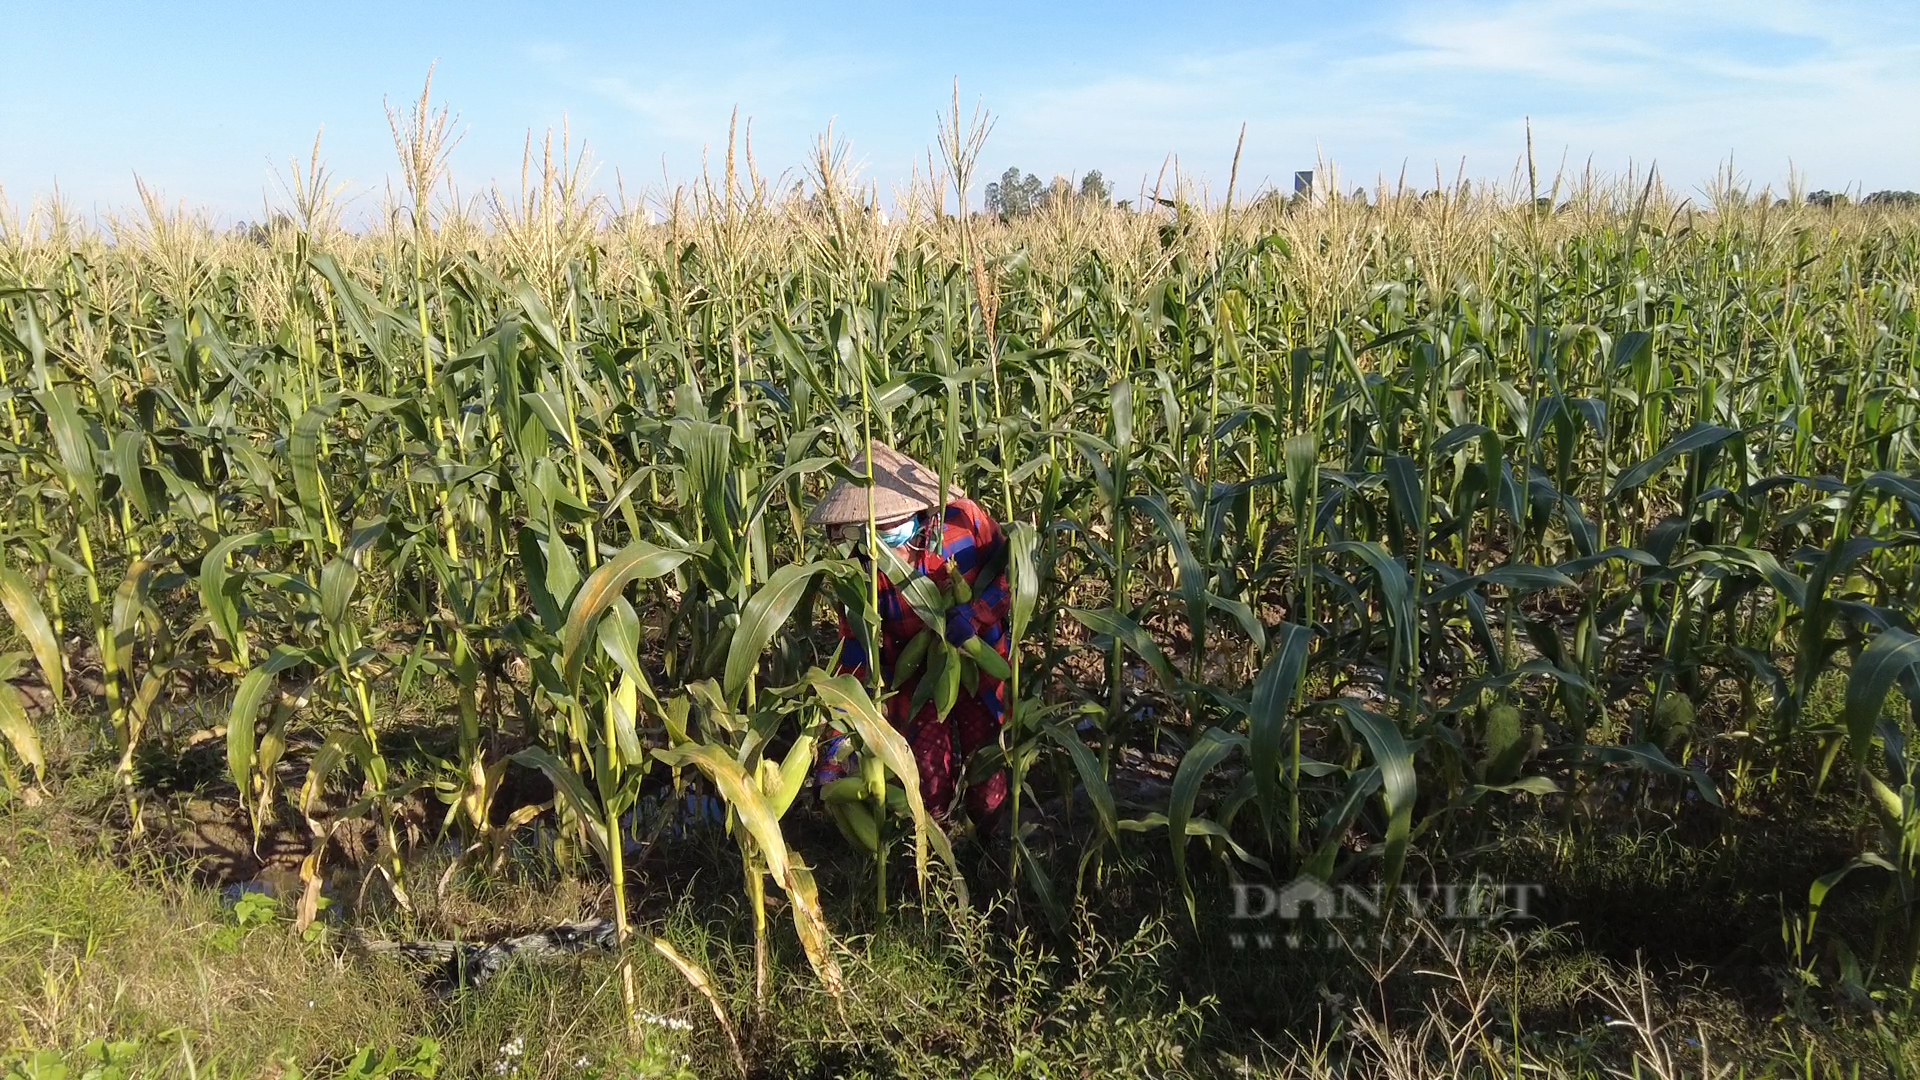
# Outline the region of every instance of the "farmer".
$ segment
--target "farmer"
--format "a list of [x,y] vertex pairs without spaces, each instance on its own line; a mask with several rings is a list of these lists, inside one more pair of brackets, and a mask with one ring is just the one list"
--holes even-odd
[[[1004,660],[1010,647],[1004,627],[1010,605],[1006,581],[1007,543],[1000,527],[981,507],[950,486],[943,526],[935,527],[942,495],[936,472],[875,440],[869,448],[873,487],[842,480],[812,509],[808,524],[825,526],[834,539],[854,542],[859,557],[866,562],[865,533],[871,519],[878,539],[916,575],[928,578],[944,597],[953,598],[944,615],[946,641],[979,655],[980,647],[966,644],[974,637]],[[963,687],[944,720],[931,699],[911,709],[921,676],[929,663],[909,661],[912,672],[896,681],[896,666],[925,624],[894,582],[883,571],[878,580],[880,671],[887,718],[911,745],[917,764],[922,795],[931,812],[944,818],[951,807],[969,756],[996,741],[1006,710],[1003,682],[980,669],[976,692]],[[1004,769],[966,789],[967,816],[984,832],[997,828],[1008,793],[1008,775]],[[867,649],[843,613],[841,624],[840,671],[865,679],[869,676]],[[826,779],[840,772],[840,739],[828,742]],[[964,577],[965,589],[951,589],[953,574]],[[864,474],[867,462],[855,462],[852,471]]]

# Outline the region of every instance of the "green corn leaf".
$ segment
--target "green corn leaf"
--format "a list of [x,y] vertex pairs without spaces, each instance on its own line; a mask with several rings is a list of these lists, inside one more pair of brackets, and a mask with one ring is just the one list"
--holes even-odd
[[1299,434],[1288,438],[1284,447],[1284,456],[1287,494],[1295,527],[1311,533],[1311,507],[1317,499],[1318,460],[1319,448],[1316,438],[1311,434]]
[[1124,456],[1131,450],[1134,434],[1134,413],[1133,388],[1130,382],[1122,379],[1114,382],[1108,388],[1110,403],[1114,446],[1119,455]]
[[1804,610],[1807,603],[1807,585],[1806,580],[1782,567],[1771,553],[1760,549],[1727,545],[1713,545],[1691,551],[1671,563],[1674,570],[1701,564],[1733,566],[1758,574],[1783,598],[1797,609]]
[[358,733],[344,729],[335,729],[311,756],[297,807],[316,833],[321,833],[324,827],[314,817],[316,804],[321,800],[328,778],[349,759],[363,756],[364,746]]
[[1391,555],[1383,545],[1373,541],[1340,541],[1325,546],[1329,552],[1359,555],[1373,572],[1379,584],[1389,624],[1395,632],[1403,660],[1411,655],[1414,617],[1411,574],[1403,563]]
[[560,636],[563,650],[560,669],[568,686],[577,686],[589,642],[598,639],[593,632],[600,618],[630,583],[670,572],[688,559],[690,553],[684,550],[660,548],[644,541],[636,541],[604,561],[583,583],[574,598]]
[[1040,731],[1067,752],[1081,783],[1094,807],[1103,831],[1110,841],[1118,843],[1118,817],[1114,797],[1101,769],[1099,760],[1073,730],[1055,721],[1043,721],[1037,725]]
[[319,254],[310,258],[309,263],[328,283],[334,294],[337,309],[352,330],[382,367],[392,366],[392,359],[385,347],[385,337],[376,330],[368,310],[372,303],[366,293],[345,274],[331,255]]
[[636,704],[643,700],[650,715],[664,720],[666,714],[661,701],[639,660],[641,626],[638,614],[624,598],[619,598],[598,625],[597,638],[602,648],[615,662],[623,677],[619,684],[619,692],[632,695],[625,726],[618,731],[623,759],[627,764],[639,764],[642,756],[638,750],[637,732],[630,726],[637,723],[641,715]]
[[1557,565],[1553,568],[1570,577],[1579,575],[1611,561],[1623,561],[1648,568],[1661,566],[1660,560],[1653,555],[1638,548],[1616,547],[1568,560]]
[[1207,775],[1236,749],[1244,749],[1248,743],[1245,737],[1216,728],[1207,728],[1194,742],[1182,757],[1172,784],[1167,819],[1176,880],[1181,890],[1192,922],[1197,928],[1197,911],[1186,867],[1186,849],[1189,836],[1188,824],[1192,820],[1201,785]]
[[928,848],[932,848],[953,872],[963,904],[965,900],[964,881],[960,878],[947,837],[930,815],[921,794],[918,767],[908,742],[883,718],[864,687],[850,675],[830,676],[816,669],[808,680],[820,700],[837,720],[852,728],[866,750],[875,754],[904,790],[915,830],[915,864],[919,882],[925,882]]
[[1577,583],[1559,569],[1523,564],[1509,564],[1472,577],[1461,578],[1429,593],[1421,603],[1425,605],[1440,604],[1487,584],[1497,585],[1519,594],[1551,588],[1577,587]]
[[763,485],[743,528],[751,529],[760,519],[774,498],[786,489],[787,482],[793,478],[821,471],[834,464],[835,458],[821,456],[807,458],[785,466]]
[[111,442],[111,455],[114,473],[119,482],[119,496],[127,501],[141,518],[150,517],[153,512],[142,476],[141,457],[145,442],[144,432],[128,429],[114,433]]
[[1280,789],[1280,764],[1289,729],[1288,723],[1310,653],[1313,634],[1307,628],[1284,621],[1277,629],[1279,640],[1256,677],[1250,702],[1249,745],[1248,756],[1264,826],[1269,831],[1278,812]]
[[1020,877],[1032,891],[1052,925],[1058,930],[1067,926],[1067,916],[1064,906],[1060,903],[1045,863],[1034,854],[1022,837],[1015,837],[1013,843],[1015,858],[1020,869]]
[[239,791],[243,805],[250,790],[249,778],[254,770],[256,755],[255,724],[261,708],[271,693],[278,675],[303,663],[312,662],[313,658],[305,651],[282,645],[276,647],[267,660],[247,673],[237,688],[227,721],[227,755],[230,775]]
[[525,325],[532,333],[537,344],[554,361],[565,362],[568,358],[557,323],[549,306],[530,282],[523,280],[516,283],[513,289],[513,297],[518,302]]
[[1646,331],[1630,331],[1620,335],[1614,340],[1610,363],[1617,369],[1630,367],[1650,356],[1654,336]]
[[[1272,869],[1266,861],[1250,853],[1232,837],[1230,829],[1221,822],[1202,817],[1187,819],[1185,826],[1186,837],[1206,837],[1223,842],[1234,856],[1244,863],[1268,872]],[[1149,832],[1158,828],[1169,828],[1170,822],[1166,815],[1153,811],[1140,817],[1122,820],[1118,824],[1122,830],[1132,832]]]
[[1871,755],[1872,736],[1888,693],[1903,674],[1920,665],[1920,637],[1899,629],[1885,629],[1878,634],[1855,662],[1848,676],[1843,716],[1855,762],[1863,765]]
[[1181,684],[1170,662],[1145,629],[1123,614],[1107,609],[1067,608],[1067,614],[1095,633],[1107,635],[1121,642],[1144,661],[1167,690],[1177,690]]
[[[557,524],[559,515],[555,514],[546,535],[544,550],[546,571],[544,585],[547,592],[563,607],[572,603],[583,577],[572,545],[560,531]],[[563,486],[559,489],[571,499],[570,490]],[[557,473],[553,476],[558,484]]]
[[336,395],[317,402],[296,420],[288,440],[288,454],[299,503],[306,515],[309,529],[318,531],[323,517],[323,489],[318,460],[320,437],[332,415],[338,411],[345,399]]
[[49,388],[50,378],[47,363],[49,348],[45,327],[39,314],[37,305],[30,296],[20,307],[24,325],[24,342],[14,338],[14,344],[29,356],[33,369],[33,385],[40,390]]
[[44,779],[46,763],[38,735],[26,712],[26,702],[19,690],[9,683],[0,682],[0,735],[4,736],[22,762],[34,770],[36,778]]
[[1015,522],[1007,530],[1009,557],[1008,581],[1010,590],[1009,635],[1014,649],[1023,639],[1039,598],[1039,583],[1037,559],[1038,532],[1027,522]]
[[1865,868],[1881,869],[1897,874],[1902,871],[1878,853],[1868,852],[1857,857],[1839,869],[1823,875],[1810,885],[1808,898],[1809,908],[1806,933],[1811,935],[1823,905],[1829,893],[1854,871]]
[[1412,815],[1417,795],[1417,784],[1413,751],[1397,728],[1386,718],[1342,698],[1321,702],[1337,709],[1365,741],[1380,772],[1382,793],[1388,817],[1384,856],[1385,892],[1391,895],[1396,891],[1403,868],[1411,831]]
[[605,822],[600,815],[598,804],[582,778],[568,765],[542,747],[529,747],[512,755],[513,760],[523,765],[539,769],[553,783],[557,797],[567,802],[576,818],[583,824],[589,842],[604,865],[611,866],[611,850]]
[[1223,597],[1208,591],[1205,598],[1208,605],[1225,612],[1232,617],[1247,636],[1256,652],[1265,651],[1267,644],[1266,631],[1249,605],[1245,601]]
[[83,418],[78,400],[71,385],[60,384],[38,392],[34,396],[45,410],[56,454],[55,463],[60,470],[63,486],[91,512],[97,508],[99,499],[99,481],[95,458],[95,446],[88,423]]
[[325,517],[323,502],[324,489],[319,462],[319,443],[326,426],[345,404],[357,403],[370,412],[383,412],[399,404],[398,400],[365,393],[344,392],[326,397],[315,403],[296,419],[287,440],[288,461],[294,477],[297,500],[307,518],[309,529],[318,532]]
[[1911,504],[1920,504],[1920,480],[1890,472],[1879,471],[1871,474],[1861,481],[1858,487],[1862,490],[1876,490]]
[[1890,828],[1900,832],[1902,826],[1909,818],[1907,803],[1901,792],[1895,790],[1877,776],[1863,770],[1863,778],[1872,794],[1883,823]]
[[737,704],[743,691],[776,633],[784,626],[820,567],[818,563],[781,566],[749,600],[743,610],[729,646],[723,682],[724,692],[728,700]]
[[1478,440],[1484,435],[1493,434],[1489,428],[1482,424],[1469,422],[1452,427],[1433,441],[1430,452],[1435,459],[1443,458],[1471,442]]
[[674,422],[671,435],[672,444],[681,451],[688,497],[699,507],[707,538],[715,544],[723,562],[730,567],[736,560],[736,526],[729,516],[727,486],[733,451],[733,429],[723,424],[681,419]]
[[895,587],[925,626],[944,631],[947,602],[930,576],[910,566],[892,549],[884,545],[871,545],[878,548],[878,568],[881,576]]
[[1426,499],[1416,463],[1406,455],[1395,454],[1387,457],[1382,465],[1390,504],[1406,529],[1418,544],[1425,534],[1427,519]]
[[1119,497],[1112,472],[1106,461],[1118,453],[1112,446],[1093,434],[1080,431],[1069,431],[1068,435],[1094,474],[1098,488],[1107,502],[1111,504]]
[[1339,802],[1321,816],[1321,843],[1303,868],[1303,874],[1325,882],[1332,877],[1335,861],[1348,830],[1364,808],[1367,800],[1383,786],[1379,765],[1371,765],[1356,771],[1349,777]]
[[1156,493],[1151,495],[1129,496],[1123,504],[1142,513],[1152,520],[1173,551],[1178,577],[1177,584],[1186,612],[1192,643],[1192,656],[1197,660],[1204,652],[1207,607],[1204,570],[1192,551],[1185,528],[1175,520],[1163,496]]
[[616,677],[613,689],[603,706],[609,710],[615,752],[620,763],[626,766],[641,766],[647,762],[646,750],[639,738],[638,727],[640,712],[639,684],[624,671]]
[[1590,695],[1596,694],[1594,687],[1578,673],[1558,666],[1545,657],[1536,657],[1511,669],[1463,684],[1440,710],[1442,714],[1457,713],[1474,705],[1486,691],[1498,690],[1530,677],[1543,676]]
[[47,615],[26,578],[9,567],[0,564],[0,606],[4,607],[12,624],[25,639],[42,671],[43,678],[56,700],[64,697],[64,671],[59,644]]
[[249,671],[237,688],[227,721],[227,758],[230,777],[238,789],[243,806],[249,797],[255,750],[255,723],[260,708],[274,684],[273,674],[263,666]]
[[680,746],[654,750],[655,757],[675,768],[692,766],[708,777],[755,842],[757,852],[777,881],[786,882],[789,872],[789,850],[777,816],[757,785],[723,745],[709,743],[688,743]]
[[247,638],[229,561],[234,552],[245,547],[287,542],[291,531],[281,529],[256,531],[222,538],[201,557],[199,580],[201,598],[211,632],[230,648],[238,661],[243,664],[248,661]]
[[546,428],[550,437],[559,441],[560,445],[572,451],[566,396],[561,390],[549,390],[538,392],[528,392],[521,395],[523,402],[529,410]]
[[572,595],[557,597],[547,585],[549,577],[545,538],[533,525],[519,528],[516,539],[520,563],[524,571],[530,599],[542,625],[551,632],[558,633],[565,623],[565,603]]
[[136,625],[140,616],[153,611],[151,588],[158,568],[155,562],[142,559],[131,564],[115,592],[111,611],[109,640],[117,670],[124,672],[130,670]]
[[1492,785],[1476,785],[1471,789],[1474,796],[1489,793],[1500,793],[1509,794],[1520,793],[1541,796],[1559,793],[1560,789],[1552,779],[1544,776],[1535,775],[1523,777],[1509,783]]
[[359,580],[359,569],[348,559],[336,557],[327,562],[322,569],[319,589],[321,604],[322,624],[327,628],[337,630],[345,626],[349,608]]
[[1697,767],[1684,768],[1671,761],[1660,747],[1651,743],[1640,743],[1622,746],[1578,746],[1558,747],[1540,756],[1576,757],[1588,755],[1605,764],[1624,764],[1657,775],[1690,780],[1702,799],[1712,806],[1719,807],[1723,805],[1714,780],[1705,770]]
[[[1492,673],[1498,675],[1506,671],[1502,651],[1496,644],[1487,617],[1487,602],[1479,593],[1468,587],[1462,594],[1470,631]],[[1456,568],[1430,560],[1425,567],[1448,586],[1467,580],[1467,576]]]
[[1614,498],[1645,483],[1679,456],[1713,447],[1741,434],[1735,429],[1713,424],[1695,424],[1650,457],[1634,465],[1621,474],[1607,496]]

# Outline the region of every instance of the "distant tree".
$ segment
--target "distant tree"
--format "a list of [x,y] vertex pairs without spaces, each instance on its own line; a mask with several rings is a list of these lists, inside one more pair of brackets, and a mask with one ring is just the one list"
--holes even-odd
[[1920,207],[1920,192],[1901,190],[1885,190],[1873,192],[1863,199],[1863,205],[1889,208],[1898,207],[1906,208]]
[[1051,183],[1043,182],[1035,175],[1013,167],[1005,171],[999,180],[988,184],[985,193],[986,211],[1004,221],[1026,216],[1051,206],[1074,200],[1091,202],[1104,207],[1111,204],[1112,189],[1098,170],[1091,170],[1082,177],[1077,191],[1070,180],[1063,176],[1055,176]]
[[1109,205],[1112,193],[1111,188],[1097,168],[1089,171],[1082,177],[1079,189],[1079,195],[1082,200],[1096,203],[1103,207]]
[[284,212],[276,212],[265,222],[239,221],[228,231],[233,238],[265,247],[270,246],[275,233],[289,233],[297,231],[293,219]]
[[[984,198],[986,211],[995,216],[1004,216],[1005,206],[1005,195],[1002,188],[1017,188],[1017,169],[1003,174],[1003,181],[991,181],[986,185]],[[1015,176],[1015,182],[1011,184],[1004,184],[1005,176]]]
[[989,183],[986,190],[986,206],[988,211],[1004,221],[1030,214],[1040,206],[1046,187],[1036,176],[1030,173],[1023,174],[1017,166],[1007,169],[998,182]]

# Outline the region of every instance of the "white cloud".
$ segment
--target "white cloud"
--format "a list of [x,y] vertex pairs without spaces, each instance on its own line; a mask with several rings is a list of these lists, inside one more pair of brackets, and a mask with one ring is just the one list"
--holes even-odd
[[1286,175],[1323,149],[1350,175],[1397,174],[1405,160],[1412,176],[1430,175],[1436,161],[1450,178],[1463,155],[1471,175],[1503,177],[1524,151],[1524,119],[1531,117],[1538,156],[1549,171],[1563,155],[1611,171],[1656,159],[1669,180],[1685,187],[1705,181],[1729,155],[1755,181],[1779,183],[1792,160],[1817,185],[1920,186],[1920,17],[1882,5],[1703,2],[1679,4],[1640,0],[1538,0],[1471,7],[1417,3],[1363,25],[1286,42],[1176,58],[1151,68],[1071,85],[1037,86],[1006,103],[996,153],[1066,157],[1077,163],[1126,162],[1109,173],[1152,172],[1166,150],[1193,156],[1219,188],[1240,119],[1249,123],[1246,175]]
[[801,161],[813,134],[824,129],[833,117],[832,101],[872,73],[875,65],[848,57],[793,54],[774,39],[746,39],[710,49],[664,50],[641,65],[606,65],[595,74],[580,74],[594,63],[574,53],[547,65],[547,73],[561,84],[581,90],[640,122],[637,138],[665,152],[685,154],[712,146],[720,154],[729,121],[737,107],[743,142],[751,134],[757,159],[787,165]]

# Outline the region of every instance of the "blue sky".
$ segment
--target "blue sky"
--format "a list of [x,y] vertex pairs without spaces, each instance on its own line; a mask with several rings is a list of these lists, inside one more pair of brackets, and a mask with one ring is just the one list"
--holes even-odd
[[452,160],[463,192],[517,186],[524,140],[567,122],[598,164],[597,185],[633,190],[697,178],[706,152],[719,167],[731,109],[752,120],[754,158],[768,175],[799,166],[828,122],[883,197],[925,159],[956,76],[967,108],[980,101],[999,118],[984,158],[982,183],[1012,163],[1043,176],[1098,168],[1126,194],[1151,183],[1171,153],[1184,174],[1222,193],[1240,123],[1248,124],[1241,184],[1279,183],[1322,158],[1337,165],[1348,186],[1402,173],[1430,185],[1436,173],[1507,179],[1524,151],[1524,118],[1531,116],[1540,167],[1616,171],[1653,161],[1676,187],[1698,189],[1728,160],[1753,183],[1781,185],[1793,165],[1811,188],[1920,188],[1920,4],[1890,0],[1498,0],[1438,2],[1207,4],[1057,2],[1052,4],[510,3],[104,3],[15,0],[4,23],[8,54],[0,67],[0,185],[15,204],[58,186],[82,213],[133,206],[135,173],[167,198],[204,206],[227,220],[258,217],[289,157],[305,153],[324,125],[326,159],[369,207],[393,167],[382,99],[409,100],[436,59],[435,94],[457,111],[464,137]]

